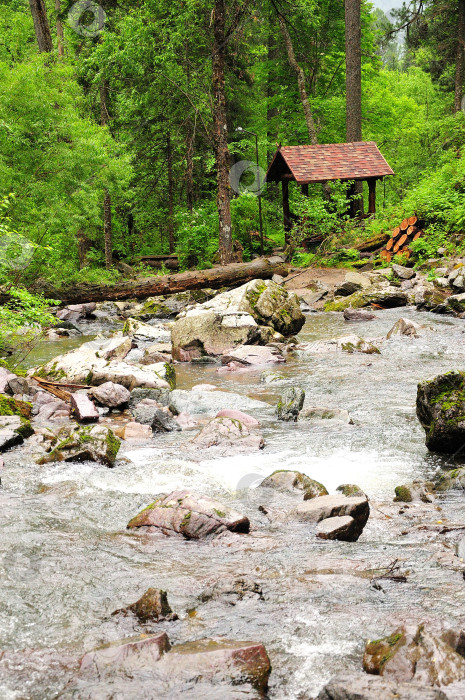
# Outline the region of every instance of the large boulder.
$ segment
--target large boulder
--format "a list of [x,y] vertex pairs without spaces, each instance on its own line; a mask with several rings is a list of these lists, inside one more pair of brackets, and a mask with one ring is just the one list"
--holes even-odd
[[455,292],[465,292],[465,266],[461,265],[449,273],[448,280],[449,284]]
[[281,353],[278,348],[270,346],[263,346],[241,345],[234,349],[226,352],[222,356],[222,364],[234,363],[240,366],[261,366],[285,362],[285,358]]
[[[368,519],[370,510],[367,497],[352,497],[323,495],[298,504],[290,514],[294,518],[302,522],[308,522],[319,523],[328,519],[332,520],[327,529],[323,528],[317,529],[317,535],[322,536],[334,533],[332,537],[325,537],[329,539],[339,539],[351,541],[357,541],[361,534]],[[349,516],[353,522],[339,520],[336,524],[335,519],[339,519],[345,516]]]
[[363,660],[364,670],[371,674],[378,675],[398,681],[406,682],[413,681],[419,682],[429,686],[445,686],[465,679],[465,659],[451,645],[454,641],[454,635],[447,632],[441,633],[431,630],[422,624],[418,626],[402,627],[389,636],[367,643]]
[[98,462],[113,468],[120,446],[121,442],[109,428],[100,425],[78,428],[74,425],[67,425],[58,432],[57,439],[50,452],[38,460],[39,465],[54,462],[76,462],[89,461]]
[[70,401],[73,413],[79,422],[84,423],[97,422],[100,416],[94,404],[85,393],[76,393],[71,395]]
[[219,417],[212,420],[205,426],[201,430],[191,441],[191,445],[198,449],[205,449],[214,448],[218,451],[226,453],[233,452],[248,452],[258,450],[264,448],[264,440],[262,435],[249,429],[247,425],[239,420],[226,417]]
[[160,497],[131,520],[127,525],[127,529],[141,529],[168,535],[181,536],[187,539],[203,539],[211,535],[217,535],[227,530],[235,532],[248,533],[250,526],[248,518],[218,501],[214,499],[198,495],[189,491],[175,491],[168,495]]
[[286,291],[272,281],[254,280],[236,289],[217,295],[215,298],[187,311],[175,323],[172,328],[173,358],[184,362],[203,355],[217,356],[240,345],[264,345],[272,340],[275,331],[285,336],[297,333],[305,323],[305,318],[301,311],[297,296]]
[[397,683],[396,681],[358,672],[359,673],[343,673],[330,680],[317,696],[316,700],[447,700],[447,696],[439,689],[426,687],[420,683]]
[[[143,425],[149,425],[153,431],[162,433],[175,431],[179,431],[182,429],[179,425],[173,418],[166,408],[164,411],[160,406],[153,404],[148,404],[141,402],[133,409],[132,414],[136,422]],[[149,399],[145,401],[151,401]]]
[[327,302],[324,307],[324,311],[343,311],[348,308],[356,309],[374,305],[384,308],[390,308],[404,306],[408,304],[408,297],[406,293],[397,287],[382,285],[373,285],[366,289],[361,290],[343,298],[338,298],[333,301]]
[[454,453],[465,445],[465,372],[452,371],[442,375],[439,375],[431,380],[422,382],[418,385],[416,406],[417,416],[426,434],[426,445],[431,450],[446,453]]

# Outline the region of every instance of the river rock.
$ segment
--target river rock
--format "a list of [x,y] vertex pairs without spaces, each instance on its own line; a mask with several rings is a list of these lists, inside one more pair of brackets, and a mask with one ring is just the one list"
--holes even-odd
[[410,484],[402,485],[395,487],[395,495],[394,502],[404,502],[408,503],[413,502],[418,502],[429,503],[433,502],[434,498],[433,492],[435,488],[433,482],[427,482],[415,481]]
[[392,272],[395,277],[402,280],[410,280],[416,277],[416,272],[413,268],[409,268],[396,264],[392,264]]
[[167,634],[164,632],[150,636],[144,635],[114,642],[105,645],[85,654],[81,659],[80,668],[80,675],[100,678],[117,674],[131,675],[138,672],[153,670],[155,665],[165,653],[169,651],[170,645]]
[[171,334],[168,329],[161,325],[155,326],[144,323],[133,318],[128,318],[125,323],[123,329],[123,334],[126,335],[135,340],[146,341],[169,342]]
[[451,287],[456,291],[465,292],[465,266],[460,266],[455,269],[449,274],[448,278],[448,282]]
[[362,289],[370,288],[371,282],[367,275],[353,271],[348,271],[343,282],[336,287],[334,292],[335,296],[348,296]]
[[430,686],[446,686],[451,683],[465,679],[465,659],[444,639],[444,635],[437,634],[423,625],[400,628],[390,636],[367,643],[363,659],[364,670],[368,673],[403,682],[415,681]]
[[265,443],[263,437],[260,433],[250,431],[247,425],[236,419],[232,419],[227,417],[220,417],[212,420],[205,426],[201,430],[191,441],[192,445],[197,448],[204,449],[217,448],[224,452],[228,452],[231,450],[235,452],[248,452],[263,449]]
[[465,467],[461,467],[447,472],[441,475],[435,485],[435,490],[439,492],[443,492],[451,490],[465,490]]
[[370,510],[368,500],[365,496],[361,498],[339,496],[325,495],[301,502],[291,511],[290,516],[302,522],[312,522],[317,523],[328,518],[347,516],[353,517],[355,523],[351,531],[353,538],[351,541],[355,541],[359,538],[368,519]]
[[391,286],[380,285],[373,285],[367,289],[359,291],[341,299],[336,299],[325,304],[324,311],[343,311],[350,307],[356,309],[365,307],[373,304],[382,308],[393,308],[407,305],[408,301],[408,295],[397,287]]
[[228,364],[231,362],[246,366],[260,366],[285,362],[285,358],[278,348],[270,346],[262,346],[242,345],[223,354],[222,359],[222,364]]
[[108,360],[123,360],[131,350],[132,346],[132,339],[118,334],[114,337],[106,341],[103,341],[101,348],[96,351],[96,356]]
[[289,470],[277,470],[267,477],[260,483],[259,487],[274,489],[281,492],[302,496],[305,501],[319,496],[328,495],[326,488],[320,483],[312,479],[306,475],[300,472]]
[[344,320],[352,322],[353,321],[370,321],[376,319],[376,315],[375,315],[370,312],[359,309],[346,308],[343,313]]
[[413,321],[404,318],[400,318],[388,332],[386,337],[388,340],[396,336],[406,336],[416,338],[419,336],[419,332],[423,327],[419,324]]
[[201,602],[207,602],[211,600],[220,600],[232,606],[236,605],[236,603],[245,599],[263,600],[263,593],[261,585],[248,575],[232,576],[222,577],[211,586],[203,591],[199,598]]
[[260,410],[271,412],[271,407],[266,403],[237,393],[218,390],[214,391],[208,390],[198,390],[194,391],[180,390],[175,390],[171,392],[169,403],[170,410],[174,413],[187,413],[193,415],[205,413],[215,415],[220,411],[224,409],[232,409],[247,412],[253,412]]
[[[265,647],[259,643],[247,641],[233,641],[219,637],[209,639],[203,639],[174,646],[169,652],[163,656],[158,665],[160,672],[169,678],[197,684],[199,680],[213,684],[226,683],[240,690],[243,685],[250,684],[258,693],[266,693],[271,666]],[[216,697],[221,698],[225,697],[222,690]],[[201,693],[196,695],[197,699],[203,697]],[[252,696],[257,698],[256,692]]]
[[43,423],[49,421],[58,421],[69,418],[71,414],[71,409],[70,405],[63,401],[53,397],[51,397],[52,400],[42,404],[39,408],[37,415],[38,422]]
[[25,419],[15,415],[8,416],[0,416],[0,453],[4,452],[12,447],[22,444],[26,438],[30,437],[34,432],[29,422]]
[[131,391],[129,402],[129,410],[131,411],[142,401],[146,399],[152,399],[162,406],[167,406],[170,401],[170,390],[167,388],[136,388]]
[[318,523],[316,529],[316,536],[321,539],[347,541],[351,542],[357,540],[360,535],[359,531],[359,527],[355,519],[350,516],[335,516],[323,520]]
[[150,426],[154,432],[165,432],[180,431],[181,427],[166,410],[162,410],[158,405],[147,405],[141,402],[133,409],[132,413],[135,421],[141,424]]
[[100,416],[93,402],[88,397],[86,394],[75,393],[71,395],[70,401],[73,413],[79,422],[85,423],[98,421]]
[[165,535],[178,535],[188,539],[203,539],[212,535],[217,535],[227,530],[242,533],[249,533],[250,523],[247,517],[214,499],[196,494],[186,490],[180,490],[159,498],[146,508],[128,523],[127,529],[141,528],[159,532]]
[[30,418],[32,411],[32,404],[15,398],[0,394],[0,416],[6,416],[17,415],[26,418]]
[[290,387],[284,391],[277,405],[276,412],[278,420],[289,422],[296,422],[299,414],[303,407],[305,399],[305,391],[299,387]]
[[353,497],[368,498],[364,492],[358,485],[352,484],[343,484],[336,487],[336,492],[340,493],[347,497]]
[[203,355],[219,355],[240,345],[258,344],[263,345],[272,340],[274,330],[286,336],[296,334],[305,323],[305,318],[301,311],[297,296],[287,291],[271,281],[254,280],[238,288],[218,295],[213,299],[188,311],[177,319],[172,328],[173,358],[184,362]]
[[452,371],[445,374],[436,376],[434,379],[422,382],[418,385],[416,406],[417,416],[426,433],[426,444],[428,449],[445,453],[454,453],[462,448],[465,443],[465,372]]
[[125,615],[132,613],[138,618],[140,622],[145,623],[149,622],[172,621],[177,620],[178,616],[173,612],[168,602],[167,593],[161,589],[149,588],[138,601],[124,608],[114,611],[112,615],[120,614]]
[[6,389],[8,383],[10,379],[12,379],[16,377],[16,375],[5,368],[0,366],[0,393],[4,393]]
[[426,687],[420,683],[398,683],[393,680],[362,673],[343,673],[332,679],[320,692],[315,700],[447,700],[447,696],[439,689]]
[[94,367],[88,376],[88,382],[93,385],[96,386],[110,381],[122,385],[130,391],[137,387],[150,388],[174,388],[175,384],[175,372],[173,366],[168,363],[159,363],[152,365],[143,366],[121,362],[108,362],[102,367]]
[[217,413],[216,418],[229,418],[233,420],[236,420],[247,426],[249,428],[256,428],[260,427],[259,421],[253,417],[241,411],[232,409],[223,409]]
[[150,425],[145,425],[138,423],[134,421],[131,421],[122,428],[115,430],[115,434],[117,435],[125,440],[142,440],[151,439],[153,434],[152,429]]
[[14,375],[8,379],[5,389],[5,393],[13,396],[18,394],[25,395],[30,395],[37,392],[36,387],[32,388],[29,381],[24,377],[20,377]]
[[88,395],[94,398],[100,405],[112,408],[116,408],[128,404],[131,394],[128,389],[122,385],[111,382],[106,382],[96,387],[94,387],[89,390]]
[[448,297],[445,303],[445,308],[446,312],[451,313],[455,315],[461,314],[465,312],[465,292],[460,294],[452,295]]
[[57,442],[50,452],[38,460],[38,464],[43,464],[62,461],[71,462],[94,461],[113,467],[120,447],[121,442],[108,427],[97,425],[77,428],[73,425],[67,425],[61,429],[57,435]]

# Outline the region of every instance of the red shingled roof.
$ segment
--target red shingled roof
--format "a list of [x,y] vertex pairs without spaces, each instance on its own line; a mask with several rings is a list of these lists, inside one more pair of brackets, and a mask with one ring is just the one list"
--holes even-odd
[[375,142],[354,142],[352,143],[326,144],[295,146],[286,146],[280,147],[273,158],[267,173],[267,181],[280,181],[283,174],[289,174],[300,184],[333,180],[361,180],[395,174],[378,149]]

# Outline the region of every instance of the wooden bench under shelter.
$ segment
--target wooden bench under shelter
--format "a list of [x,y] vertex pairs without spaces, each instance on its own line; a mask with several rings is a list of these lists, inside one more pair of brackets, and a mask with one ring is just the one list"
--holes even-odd
[[[374,141],[345,143],[292,146],[279,146],[273,157],[266,176],[266,182],[282,182],[282,188],[284,227],[286,231],[291,230],[292,218],[289,207],[289,181],[296,181],[300,186],[303,194],[308,195],[308,184],[313,183],[324,183],[332,181],[367,181],[369,190],[369,203],[368,214],[376,214],[376,181],[395,174],[380,152]],[[357,202],[351,199],[350,215],[354,217],[357,212]],[[349,195],[355,194],[355,185],[351,184]]]

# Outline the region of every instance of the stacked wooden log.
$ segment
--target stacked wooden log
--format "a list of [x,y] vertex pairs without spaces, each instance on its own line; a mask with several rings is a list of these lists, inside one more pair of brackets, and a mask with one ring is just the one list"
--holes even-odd
[[403,220],[400,225],[393,230],[392,234],[385,247],[380,254],[380,258],[389,263],[396,254],[403,254],[406,259],[410,258],[412,254],[409,244],[424,235],[423,227],[424,223],[415,215]]

